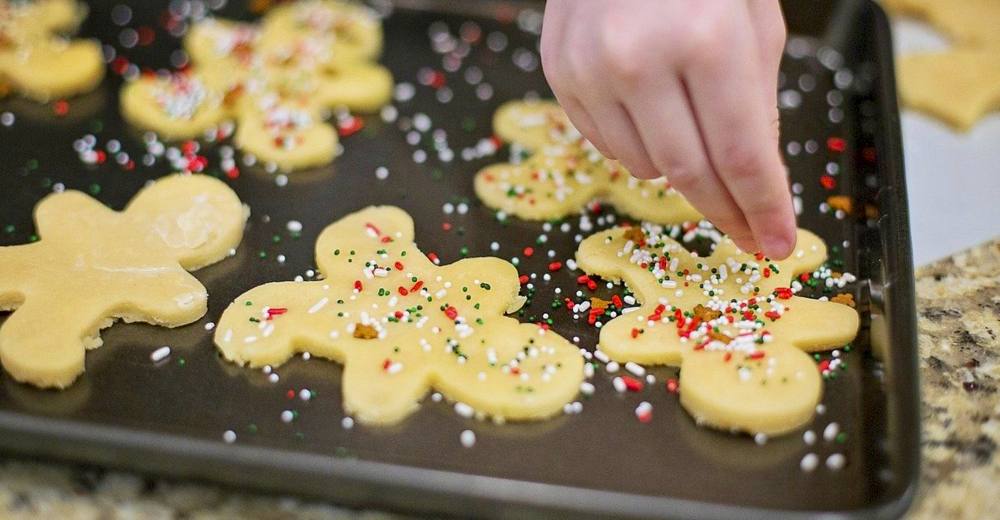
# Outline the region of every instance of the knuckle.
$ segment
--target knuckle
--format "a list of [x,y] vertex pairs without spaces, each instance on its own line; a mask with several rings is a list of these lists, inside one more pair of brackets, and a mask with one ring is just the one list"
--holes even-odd
[[670,185],[679,191],[684,192],[689,192],[698,185],[701,176],[692,169],[676,164],[672,164],[667,163],[663,166],[663,170]]
[[765,172],[763,161],[761,158],[761,151],[755,147],[743,143],[739,143],[727,147],[718,162],[722,174],[734,180],[745,180],[754,178],[759,176]]

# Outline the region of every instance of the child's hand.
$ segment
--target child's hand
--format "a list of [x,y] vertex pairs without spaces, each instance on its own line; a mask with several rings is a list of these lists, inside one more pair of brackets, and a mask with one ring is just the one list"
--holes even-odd
[[540,48],[546,77],[574,125],[606,156],[620,160],[638,178],[649,179],[663,175],[703,213],[746,251],[761,251],[774,258],[786,258],[794,247],[796,227],[785,171],[778,149],[777,74],[786,36],[778,0],[548,0]]

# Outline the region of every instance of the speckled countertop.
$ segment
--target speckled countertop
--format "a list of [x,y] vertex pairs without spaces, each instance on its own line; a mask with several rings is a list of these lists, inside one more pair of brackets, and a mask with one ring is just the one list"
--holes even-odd
[[[983,518],[993,516],[1000,505],[1000,457],[997,453],[1000,432],[1000,239],[917,270],[917,288],[920,338],[919,345],[923,398],[923,471],[918,498],[909,515],[914,518]],[[203,519],[226,518],[388,518],[383,513],[346,511],[334,506],[288,498],[263,497],[201,485],[144,479],[130,474],[79,469],[58,465],[0,461],[0,518],[182,518]]]

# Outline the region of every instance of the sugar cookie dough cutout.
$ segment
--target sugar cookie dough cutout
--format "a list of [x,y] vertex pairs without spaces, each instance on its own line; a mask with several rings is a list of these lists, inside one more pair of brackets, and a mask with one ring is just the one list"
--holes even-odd
[[945,51],[906,53],[898,61],[898,70],[900,97],[906,106],[939,119],[958,130],[967,131],[986,115],[1000,109],[1000,25],[1000,3],[993,0],[892,0],[883,2],[890,11],[901,16],[909,16],[925,21],[951,39],[953,46]]
[[134,125],[156,132],[168,139],[191,139],[229,119],[237,122],[235,145],[266,163],[272,163],[284,170],[296,170],[326,165],[334,159],[338,143],[337,132],[321,115],[340,108],[373,113],[391,99],[393,80],[388,70],[374,62],[381,48],[381,25],[373,10],[331,1],[292,3],[275,9],[257,25],[209,18],[192,26],[183,45],[193,61],[190,73],[174,75],[188,80],[142,77],[124,88],[121,101],[123,114]]
[[104,77],[104,63],[101,48],[97,42],[88,40],[67,40],[56,33],[74,31],[85,14],[86,8],[72,0],[43,0],[23,2],[0,1],[0,84],[7,90],[13,90],[35,101],[46,102],[56,98],[72,96],[93,90]]
[[491,165],[477,173],[474,183],[476,194],[488,206],[528,220],[546,220],[563,218],[576,213],[591,199],[600,198],[609,201],[620,211],[634,218],[667,224],[701,220],[702,216],[664,179],[646,181],[635,179],[617,162],[604,158],[571,124],[562,109],[555,102],[539,101],[513,101],[500,106],[494,117],[494,131],[499,137],[529,151],[530,155],[520,164],[507,163]]
[[1000,45],[1000,3],[994,0],[882,0],[882,4],[892,13],[915,18],[923,21],[942,32],[958,45],[989,45],[995,47]]
[[968,130],[986,115],[1000,109],[1000,45],[992,48],[957,48],[942,52],[917,53],[902,56],[898,62],[899,91],[905,105],[940,119],[958,130]]
[[81,192],[69,191],[45,197],[34,210],[39,242],[0,248],[0,310],[15,311],[0,327],[0,363],[15,380],[45,388],[66,388],[84,371],[84,351],[101,346],[100,331],[118,319],[170,327],[185,325],[202,317],[206,311],[207,291],[189,272],[224,259],[241,240],[245,220],[244,209],[236,195],[223,182],[207,176],[172,176],[164,178],[141,190],[121,213],[112,210]]
[[440,268],[432,263],[414,246],[413,220],[398,207],[371,207],[347,216],[324,229],[316,244],[316,258],[323,281],[268,283],[242,294],[226,309],[216,329],[215,342],[227,360],[251,366],[280,365],[296,353],[305,352],[344,364],[343,389],[345,410],[366,424],[393,424],[416,410],[419,402],[431,388],[486,415],[512,420],[539,420],[560,412],[576,395],[583,377],[581,352],[556,333],[503,315],[517,297],[520,283],[514,266],[497,258],[469,258]]
[[579,266],[584,272],[614,281],[623,281],[635,294],[641,306],[607,322],[601,327],[599,348],[618,362],[681,366],[681,404],[697,421],[717,428],[775,435],[793,430],[809,420],[821,396],[821,380],[817,368],[806,353],[839,347],[855,338],[859,325],[857,311],[845,305],[795,296],[791,285],[793,276],[816,269],[826,258],[826,248],[821,239],[805,230],[799,230],[794,254],[782,262],[743,253],[726,237],[708,257],[698,257],[670,237],[672,229],[646,223],[641,227],[609,229],[586,238],[575,255]]
[[381,54],[383,37],[382,28],[376,12],[362,5],[328,0],[306,0],[277,6],[265,16],[262,24],[266,39],[282,37],[289,34],[309,33],[332,34],[335,39],[334,53],[347,59],[362,60],[374,60]]
[[225,98],[219,92],[208,87],[202,77],[183,73],[166,76],[144,77],[126,84],[120,93],[120,105],[123,116],[136,126],[146,130],[153,130],[163,138],[171,140],[184,140],[197,138],[229,117],[229,112],[223,102]]

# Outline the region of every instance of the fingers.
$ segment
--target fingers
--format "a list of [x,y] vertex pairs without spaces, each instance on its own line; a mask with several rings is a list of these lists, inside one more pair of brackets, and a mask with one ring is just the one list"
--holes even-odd
[[[768,109],[761,101],[762,66],[755,53],[709,52],[695,50],[688,58],[683,76],[711,164],[746,218],[756,242],[764,253],[774,258],[786,258],[793,250],[796,234],[795,223],[785,170],[772,136],[774,132]],[[755,37],[745,5],[734,3],[731,17],[722,19],[703,33],[707,42],[700,42],[698,49],[735,49],[756,47]],[[720,39],[715,46],[711,43],[714,38]]]
[[[607,52],[607,48],[599,46],[600,40],[593,37],[593,29],[581,24],[567,28],[569,41],[588,42],[592,47],[579,49],[568,58],[573,84],[584,87],[575,89],[582,108],[570,116],[574,124],[588,117],[579,117],[585,112],[594,126],[596,132],[588,132],[578,126],[582,133],[592,141],[605,156],[619,160],[629,169],[631,174],[642,179],[655,179],[661,174],[651,162],[634,123],[622,103],[620,96],[613,89],[608,78],[603,76],[608,67],[618,67],[620,62],[615,59],[620,57]],[[611,74],[619,77],[625,75],[625,71],[619,70],[620,74]]]
[[673,187],[679,191],[713,223],[732,238],[740,248],[750,252],[758,250],[751,231],[739,208],[720,179],[712,169],[708,158],[683,86],[674,74],[664,74],[657,80],[652,78],[635,86],[624,86],[623,99],[628,99],[626,108],[634,121],[646,150],[650,151],[650,157],[656,169],[665,175]]
[[747,4],[752,25],[757,43],[757,49],[761,67],[763,81],[761,85],[763,99],[770,111],[775,130],[774,135],[775,141],[779,139],[778,124],[779,114],[777,106],[777,81],[786,38],[786,28],[780,4],[777,0],[762,0],[760,1],[751,1]]

